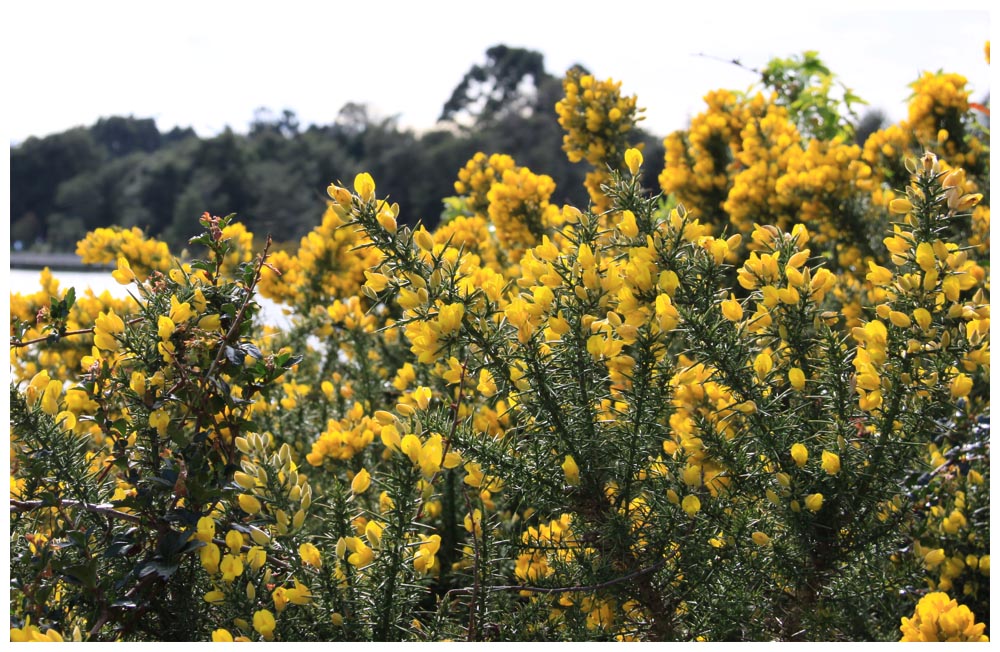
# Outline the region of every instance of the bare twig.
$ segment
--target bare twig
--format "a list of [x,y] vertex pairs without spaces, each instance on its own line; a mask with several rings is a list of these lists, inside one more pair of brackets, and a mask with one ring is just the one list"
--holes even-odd
[[699,52],[692,55],[695,56],[700,57],[716,61],[733,65],[755,74],[760,75],[761,71],[744,64],[737,58],[727,59]]

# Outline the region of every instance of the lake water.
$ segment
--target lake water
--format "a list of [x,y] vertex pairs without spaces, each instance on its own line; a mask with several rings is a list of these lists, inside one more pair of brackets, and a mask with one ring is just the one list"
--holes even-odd
[[[113,296],[123,298],[127,297],[130,286],[119,285],[111,275],[110,271],[92,272],[64,271],[57,270],[52,273],[59,282],[60,292],[74,286],[79,297],[88,287],[98,295],[106,290]],[[30,294],[39,290],[40,270],[10,269],[9,274],[10,293]],[[261,307],[260,318],[267,324],[287,328],[290,324],[288,317],[282,311],[281,306],[266,298],[258,296],[257,301]]]

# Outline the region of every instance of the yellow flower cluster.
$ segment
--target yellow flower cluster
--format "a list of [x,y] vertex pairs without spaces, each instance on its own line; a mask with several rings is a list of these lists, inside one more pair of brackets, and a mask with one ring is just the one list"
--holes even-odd
[[[312,501],[312,489],[306,475],[300,471],[292,458],[291,447],[285,442],[274,452],[270,452],[272,436],[253,433],[245,437],[237,437],[234,442],[237,449],[246,456],[241,463],[241,470],[235,473],[234,480],[244,491],[237,496],[239,507],[252,517],[271,516],[278,535],[285,535],[301,527]],[[276,470],[276,477],[269,479],[264,467]],[[271,507],[284,504],[286,509]]]
[[957,149],[954,143],[950,146],[946,143],[954,138],[961,140],[964,131],[961,126],[962,117],[969,111],[969,98],[971,91],[966,88],[967,80],[964,76],[952,73],[933,73],[928,71],[909,86],[914,90],[908,108],[908,124],[918,141],[927,146],[935,142],[946,149],[942,152],[942,157],[957,165],[971,165],[972,161],[953,159]]
[[990,639],[984,635],[985,623],[976,623],[974,614],[964,605],[958,605],[957,601],[948,597],[945,592],[934,592],[926,595],[920,599],[911,618],[902,617],[900,629],[903,642],[986,642]]
[[288,306],[295,306],[308,312],[317,306],[327,307],[337,299],[355,296],[365,281],[365,271],[378,263],[378,254],[373,248],[360,248],[366,241],[354,229],[344,228],[342,214],[333,202],[327,205],[320,225],[300,240],[299,248],[293,256],[281,250],[272,255],[262,273],[260,291],[263,296]]
[[488,200],[487,203],[487,212],[476,214],[472,216],[458,216],[438,226],[433,233],[434,244],[442,246],[449,244],[453,247],[477,256],[480,260],[481,265],[501,273],[505,270],[500,265],[501,250],[498,244],[495,234],[496,229],[491,227],[491,223],[488,216]]
[[[693,118],[689,130],[673,133],[664,140],[665,166],[659,180],[661,188],[698,215],[703,215],[716,225],[730,225],[746,235],[755,221],[786,229],[799,222],[809,225],[817,251],[831,256],[839,269],[857,274],[873,256],[870,205],[881,207],[894,197],[888,183],[898,187],[910,177],[902,162],[905,155],[920,155],[925,147],[937,147],[949,164],[971,170],[966,192],[975,192],[988,146],[983,144],[981,129],[976,130],[965,79],[958,75],[925,73],[913,86],[909,119],[871,134],[861,148],[836,139],[830,141],[804,140],[784,107],[775,106],[775,97],[743,97],[723,90],[706,95],[706,110]],[[974,214],[971,230],[976,236],[971,244],[979,246],[988,240],[989,211],[983,208]],[[844,277],[845,299],[860,292],[854,276]]]
[[489,156],[482,152],[477,152],[458,173],[458,179],[453,186],[458,194],[467,198],[467,207],[474,215],[486,216],[490,203],[487,196],[494,183],[500,181],[506,171],[518,169],[513,158],[505,154],[493,154]]
[[788,199],[797,210],[795,220],[813,227],[813,244],[825,251],[832,251],[840,269],[858,269],[862,262],[862,251],[850,235],[858,230],[862,218],[857,209],[852,209],[851,203],[860,191],[867,191],[872,185],[872,170],[861,158],[861,147],[844,143],[839,138],[828,142],[812,139],[804,150],[796,150],[795,155],[789,158],[787,168],[775,184],[774,192]]
[[522,542],[535,550],[518,555],[515,566],[515,575],[524,582],[533,584],[553,573],[551,565],[558,560],[565,561],[569,559],[578,545],[571,527],[573,517],[569,514],[562,514],[559,518],[536,526],[529,526],[522,536]]
[[[42,349],[29,347],[11,348],[10,360],[13,377],[17,381],[30,379],[43,370],[53,377],[65,381],[75,379],[80,372],[83,359],[91,353],[95,340],[86,332],[90,329],[102,330],[96,324],[113,322],[117,334],[124,330],[124,322],[136,309],[136,303],[130,298],[116,298],[106,291],[97,296],[89,287],[81,296],[77,296],[64,324],[67,332],[80,332],[80,336],[63,338],[53,346]],[[59,288],[59,283],[47,267],[40,274],[40,290],[31,294],[10,294],[10,315],[12,322],[19,321],[27,326],[23,336],[23,340],[34,340],[45,336],[45,328],[50,322],[51,301],[65,299],[67,293]]]
[[[199,519],[194,537],[205,544],[198,549],[201,565],[212,581],[213,588],[204,595],[204,601],[212,605],[224,603],[232,594],[244,595],[250,604],[265,606],[253,613],[252,628],[266,640],[272,640],[276,624],[275,612],[280,615],[288,605],[309,605],[313,600],[312,591],[296,577],[277,581],[268,558],[275,537],[286,537],[302,528],[312,500],[312,489],[305,475],[299,472],[292,458],[290,446],[286,443],[272,453],[272,437],[254,433],[234,438],[235,447],[243,456],[239,470],[234,472],[233,481],[241,491],[235,498],[236,514],[242,514],[245,520],[240,530],[230,528],[221,546],[216,539],[216,516],[211,514]],[[322,554],[311,542],[299,545],[298,553],[306,568],[322,568]],[[232,634],[227,630],[216,631],[212,640],[233,640]],[[237,626],[249,634],[251,625],[237,618]]]
[[595,169],[587,175],[586,185],[596,213],[604,212],[610,207],[610,203],[600,186],[609,182],[607,167],[622,169],[625,151],[631,147],[628,142],[629,134],[638,122],[643,109],[637,107],[635,96],[626,97],[621,94],[621,83],[611,79],[600,81],[574,67],[566,73],[563,83],[565,96],[555,105],[559,123],[565,132],[563,139],[563,148],[571,162],[587,161]]
[[[779,609],[794,631],[772,623],[732,623],[745,628],[748,636],[843,635],[824,588],[858,581],[850,569],[863,560],[912,584],[914,567],[926,571],[930,589],[954,593],[920,601],[913,618],[903,618],[903,638],[974,638],[983,635],[969,608],[988,600],[988,539],[978,525],[989,475],[978,472],[989,452],[978,423],[989,410],[988,209],[982,177],[929,155],[900,169],[913,181],[903,192],[893,192],[885,163],[913,147],[904,128],[874,134],[864,148],[840,140],[804,140],[785,109],[764,96],[717,92],[706,97],[709,109],[665,142],[667,166],[659,184],[686,204],[665,210],[635,182],[644,164],[639,150],[625,147],[638,112],[617,85],[571,71],[559,110],[570,158],[625,171],[602,177],[613,189],[594,198],[598,212],[556,207],[549,202],[555,183],[501,155],[478,154],[460,172],[455,188],[471,213],[458,216],[432,231],[399,223],[399,207],[378,199],[372,175],[358,174],[351,190],[333,185],[322,222],[294,253],[275,253],[262,263],[261,292],[289,307],[292,328],[264,329],[238,319],[254,312],[247,286],[225,281],[236,265],[249,260],[252,237],[242,226],[209,221],[213,243],[227,239],[230,252],[217,277],[177,262],[145,282],[152,254],[124,253],[137,233],[94,236],[82,249],[109,251],[116,280],[136,285],[138,304],[80,297],[64,322],[67,330],[90,330],[53,346],[12,348],[12,364],[20,384],[21,427],[12,435],[12,451],[34,463],[24,422],[82,434],[87,481],[103,482],[83,507],[63,485],[11,465],[12,506],[39,516],[22,555],[65,554],[67,534],[57,509],[33,508],[43,492],[68,497],[61,506],[73,515],[150,535],[142,543],[152,552],[164,530],[190,537],[182,561],[202,597],[191,611],[214,641],[288,639],[307,607],[326,616],[310,626],[330,637],[476,636],[476,616],[516,608],[517,634],[629,640],[745,631],[713,629],[715,581],[738,586],[759,611]],[[45,311],[63,296],[49,273],[34,297],[12,296],[12,315],[32,325],[24,338],[44,338]],[[917,510],[897,490],[914,464],[928,467]],[[428,626],[422,597],[447,586],[473,586],[438,604],[441,616]],[[50,628],[44,635],[23,616],[36,606],[23,594],[12,639],[59,636]],[[915,559],[880,559],[885,535],[912,541]],[[523,591],[513,603],[488,583]],[[919,94],[945,96],[944,87],[920,86]]]
[[[989,320],[989,305],[981,290],[970,295],[985,279],[987,272],[956,245],[936,239],[930,241],[918,239],[915,233],[902,227],[919,229],[909,200],[899,199],[892,202],[889,209],[906,217],[903,226],[894,226],[894,234],[884,240],[897,273],[871,262],[866,278],[874,287],[872,295],[877,304],[875,318],[861,327],[855,327],[851,333],[860,345],[853,364],[857,370],[857,389],[862,410],[878,409],[882,404],[882,375],[890,333],[906,332],[906,351],[912,354],[939,349],[942,342],[961,337],[967,338],[974,348],[964,357],[963,366],[970,372],[988,363],[989,346],[978,330]],[[933,386],[946,379],[918,356],[907,364],[907,375],[915,382]],[[943,187],[955,189],[953,202],[956,208],[965,203],[969,209],[979,201],[979,195],[962,195],[959,186],[948,186],[960,176],[957,171],[943,180]],[[962,381],[962,389],[952,391],[956,399],[969,393]],[[931,154],[924,159],[930,167],[939,165]],[[962,375],[955,370],[950,377],[956,380]],[[948,315],[947,326],[941,321],[944,314]],[[954,323],[956,317],[961,325]]]
[[[988,139],[978,125],[977,113],[981,107],[975,109],[969,101],[971,90],[967,88],[967,78],[957,74],[924,72],[919,79],[911,84],[913,92],[909,102],[907,120],[872,134],[864,144],[864,157],[878,177],[898,185],[904,182],[909,174],[900,166],[904,155],[919,156],[924,149],[932,149],[951,166],[966,168],[976,179],[984,172],[989,150]],[[878,205],[880,197],[874,198]]]
[[381,426],[369,416],[365,415],[363,406],[356,402],[343,419],[330,419],[327,423],[326,428],[313,443],[311,451],[306,457],[306,461],[313,466],[321,466],[327,458],[338,460],[349,460],[358,454],[374,441],[375,434],[381,430]]
[[[695,363],[683,355],[679,361],[681,370],[669,382],[674,389],[673,400],[675,410],[670,417],[670,438],[663,442],[664,452],[670,456],[682,460],[681,477],[684,484],[689,490],[697,492],[704,486],[714,497],[730,483],[723,466],[706,453],[697,423],[711,423],[725,438],[732,438],[735,434],[733,417],[735,400],[728,388],[712,380],[715,371],[700,363]],[[678,495],[667,495],[673,501],[677,501]],[[690,494],[683,499],[695,498],[695,494]]]
[[116,226],[98,228],[91,232],[77,244],[76,252],[84,264],[104,264],[115,263],[119,257],[124,257],[140,282],[144,282],[154,270],[165,274],[173,267],[174,261],[165,242],[145,237],[139,228],[124,229]]
[[560,208],[547,201],[555,189],[555,182],[547,175],[536,175],[524,166],[503,171],[501,179],[493,184],[487,194],[489,218],[495,228],[500,245],[507,251],[512,262],[517,262],[523,249],[534,245],[548,230],[559,225],[561,214]]
[[724,222],[723,207],[731,186],[731,178],[738,166],[735,156],[741,147],[740,133],[749,121],[764,114],[765,98],[760,93],[747,100],[731,91],[720,89],[709,93],[703,98],[707,105],[706,110],[692,118],[688,130],[673,132],[664,139],[665,165],[658,179],[661,190],[672,195],[696,216],[703,216],[712,223]]
[[941,449],[934,443],[928,446],[928,467],[934,469],[935,497],[923,516],[927,527],[913,546],[914,555],[928,572],[927,583],[932,590],[960,593],[965,600],[988,600],[987,586],[990,573],[990,558],[987,538],[968,518],[982,502],[985,488],[983,475],[974,469],[964,469],[949,458],[954,456],[955,449]]
[[745,234],[751,230],[755,220],[785,230],[791,226],[793,208],[789,198],[778,193],[776,187],[778,181],[787,169],[791,159],[801,153],[800,143],[801,137],[786,108],[768,102],[762,116],[748,121],[741,131],[741,147],[734,155],[739,166],[723,208],[729,215],[731,224]]

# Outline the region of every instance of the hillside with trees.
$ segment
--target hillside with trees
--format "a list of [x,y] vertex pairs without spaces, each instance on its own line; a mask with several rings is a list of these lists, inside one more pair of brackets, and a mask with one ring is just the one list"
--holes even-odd
[[[138,227],[180,250],[199,230],[198,218],[206,211],[218,214],[236,213],[245,226],[261,238],[270,233],[278,243],[294,243],[319,223],[325,206],[325,190],[331,181],[351,179],[360,170],[370,170],[404,214],[434,227],[443,211],[442,198],[455,194],[453,184],[458,171],[475,152],[507,152],[522,165],[551,176],[558,186],[552,200],[585,206],[587,198],[583,185],[586,165],[570,163],[560,150],[563,133],[553,109],[562,92],[560,77],[549,73],[539,52],[499,45],[487,50],[485,63],[473,65],[444,104],[436,127],[420,134],[400,126],[396,117],[375,116],[365,103],[345,103],[329,124],[303,126],[292,110],[259,109],[245,134],[229,129],[211,137],[199,137],[191,128],[161,132],[153,119],[118,116],[103,118],[95,124],[40,138],[32,137],[11,149],[11,249],[69,252],[88,231],[104,226]],[[662,160],[661,138],[639,132],[650,161]],[[650,165],[650,186],[660,170]]]

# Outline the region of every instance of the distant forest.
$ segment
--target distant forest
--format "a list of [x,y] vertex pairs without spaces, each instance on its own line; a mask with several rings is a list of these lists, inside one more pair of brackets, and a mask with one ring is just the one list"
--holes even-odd
[[[442,199],[455,194],[453,185],[459,170],[477,151],[509,153],[519,164],[552,176],[558,186],[552,201],[586,206],[585,163],[571,164],[561,152],[562,133],[553,107],[562,96],[562,78],[546,72],[541,53],[499,45],[487,50],[485,63],[473,65],[445,103],[435,129],[419,134],[400,128],[397,119],[372,116],[365,104],[347,103],[328,125],[301,126],[294,112],[258,109],[246,135],[227,129],[216,137],[200,138],[189,128],[161,132],[153,119],[109,116],[95,124],[40,138],[32,137],[11,149],[11,249],[69,252],[88,231],[108,225],[136,226],[180,251],[198,229],[198,218],[205,210],[217,215],[235,214],[260,239],[270,234],[278,244],[292,246],[321,220],[327,185],[338,180],[349,183],[358,172],[369,171],[377,181],[379,193],[400,204],[402,222],[436,225],[443,211]],[[663,162],[662,139],[638,130],[635,142],[646,142],[645,185],[654,187]]]

